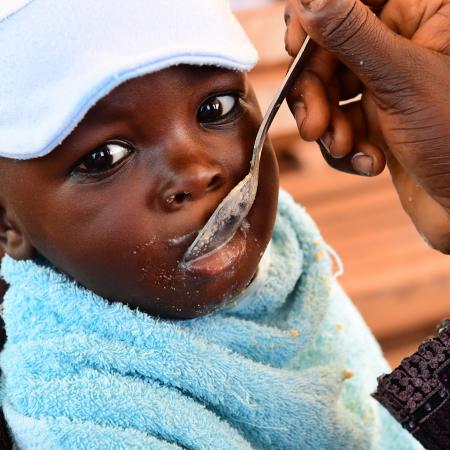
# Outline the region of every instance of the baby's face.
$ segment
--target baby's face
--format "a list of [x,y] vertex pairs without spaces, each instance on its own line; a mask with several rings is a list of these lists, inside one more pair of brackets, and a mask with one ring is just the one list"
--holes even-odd
[[189,318],[205,314],[228,302],[250,282],[271,235],[276,209],[278,186],[277,166],[272,147],[267,143],[262,155],[259,190],[245,231],[240,230],[229,244],[189,270],[180,266],[179,261],[218,204],[248,171],[254,139],[261,119],[257,103],[245,75],[221,69],[179,66],[126,82],[96,104],[77,128],[58,148],[43,158],[18,162],[6,160],[8,177],[12,180],[7,189],[8,206],[20,229],[35,251],[85,287],[110,300],[122,302],[154,315],[177,318]]

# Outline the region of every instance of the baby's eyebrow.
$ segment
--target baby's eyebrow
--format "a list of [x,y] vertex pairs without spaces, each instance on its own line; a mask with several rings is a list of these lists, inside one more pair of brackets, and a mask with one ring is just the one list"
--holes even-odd
[[134,103],[130,101],[130,97],[126,92],[116,89],[113,93],[99,100],[87,113],[83,120],[89,121],[94,115],[96,120],[105,122],[111,121],[117,118],[117,116],[127,116],[134,108]]
[[248,79],[242,73],[228,70],[217,73],[217,72],[205,75],[207,76],[209,75],[210,78],[214,78],[219,86],[222,82],[224,84],[235,83],[240,85],[247,90],[248,83]]
[[127,128],[129,124],[125,121],[116,119],[108,120],[105,116],[101,118],[87,118],[83,119],[75,130],[52,152],[43,158],[51,158],[54,163],[67,169],[87,154],[103,144],[107,141],[112,139],[127,132]]

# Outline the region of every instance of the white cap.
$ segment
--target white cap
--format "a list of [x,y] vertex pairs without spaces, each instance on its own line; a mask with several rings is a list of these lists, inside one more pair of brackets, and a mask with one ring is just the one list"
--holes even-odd
[[214,65],[239,71],[248,71],[257,62],[257,53],[232,13],[227,0],[0,0],[0,156],[17,159],[30,159],[48,154],[68,136],[95,103],[124,81],[178,64]]

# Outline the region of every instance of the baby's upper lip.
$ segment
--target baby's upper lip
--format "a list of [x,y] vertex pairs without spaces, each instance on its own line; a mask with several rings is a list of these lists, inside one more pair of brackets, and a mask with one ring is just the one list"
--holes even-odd
[[198,226],[192,231],[176,235],[171,238],[166,240],[166,243],[169,248],[178,247],[183,247],[185,252],[189,248],[205,225],[207,220],[202,224],[198,224]]

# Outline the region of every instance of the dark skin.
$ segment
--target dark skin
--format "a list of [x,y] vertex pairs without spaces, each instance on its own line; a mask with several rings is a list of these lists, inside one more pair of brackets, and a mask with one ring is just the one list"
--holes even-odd
[[171,318],[191,318],[211,312],[230,301],[249,284],[256,271],[260,258],[270,239],[275,217],[278,191],[278,173],[274,151],[268,143],[262,155],[261,182],[254,205],[248,216],[249,230],[239,241],[239,257],[227,266],[229,251],[220,251],[210,265],[218,270],[211,272],[186,270],[178,264],[186,250],[217,205],[248,171],[254,138],[261,120],[261,115],[253,92],[244,74],[222,69],[178,66],[126,82],[96,104],[79,125],[61,145],[45,157],[24,161],[0,160],[1,182],[0,204],[3,210],[0,235],[3,250],[15,259],[29,259],[41,255],[59,270],[94,292],[113,302],[122,302],[153,315]]
[[[319,45],[290,98],[290,105],[295,115],[301,136],[307,140],[315,140],[322,135],[331,148],[331,155],[324,154],[326,161],[337,170],[371,176],[381,173],[387,164],[402,205],[420,233],[431,246],[444,253],[450,254],[450,137],[448,121],[450,113],[450,0],[287,0],[287,15],[286,48],[291,55],[295,55],[307,31]],[[362,101],[343,107],[339,106],[339,100],[351,98],[362,92]],[[369,11],[367,5],[376,11],[379,17]]]

